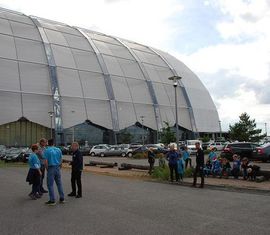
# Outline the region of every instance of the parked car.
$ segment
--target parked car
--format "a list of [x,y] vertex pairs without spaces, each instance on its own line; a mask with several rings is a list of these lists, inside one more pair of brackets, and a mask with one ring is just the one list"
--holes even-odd
[[210,150],[212,148],[216,151],[222,151],[225,145],[225,143],[221,142],[213,142],[215,143],[210,143],[207,148],[208,149]]
[[129,149],[135,150],[136,149],[142,147],[142,144],[138,143],[131,143],[129,147]]
[[266,162],[270,160],[270,143],[266,143],[261,146],[257,147],[254,155],[253,156],[254,160],[260,160],[264,162]]
[[134,150],[133,149],[132,155],[134,155],[138,153],[144,153],[148,151],[148,148],[146,146],[142,146],[138,148]]
[[123,156],[121,157],[129,156],[131,155],[132,157],[132,151],[133,150],[129,149],[119,146],[111,146],[110,148],[105,151],[105,152],[100,154],[101,157],[106,156]]
[[[83,156],[87,156],[90,155],[90,150],[91,152],[92,147],[88,146],[90,147],[82,146],[80,146],[79,150],[80,150]],[[70,148],[69,154],[73,153],[72,152]]]
[[92,147],[90,151],[90,155],[93,156],[104,156],[104,152],[108,150],[110,148],[109,145],[96,145]]
[[32,152],[31,148],[29,148],[23,153],[22,160],[24,163],[28,162],[29,157]]
[[22,161],[23,153],[24,153],[22,149],[16,148],[11,148],[7,150],[3,159],[6,161],[4,162],[8,162],[12,161],[14,162],[18,161]]
[[201,145],[202,147],[202,141],[198,140],[187,140],[187,141],[186,145],[190,154],[195,154],[197,151],[195,145],[195,143],[199,142]]
[[257,144],[246,142],[234,142],[236,143],[232,143],[226,144],[221,153],[221,157],[224,157],[231,161],[232,161],[232,157],[234,154],[238,154],[239,155],[241,159],[245,157],[246,157],[249,159],[251,159],[255,157],[252,155],[256,154],[256,148],[260,146]]
[[6,150],[7,150],[5,146],[4,145],[0,145],[0,160],[2,160],[5,155]]

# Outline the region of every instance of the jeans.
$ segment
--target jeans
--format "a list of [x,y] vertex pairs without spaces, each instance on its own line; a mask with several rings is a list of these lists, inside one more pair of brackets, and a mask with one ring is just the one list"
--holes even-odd
[[77,194],[78,196],[82,196],[82,191],[81,176],[82,171],[78,170],[72,170],[71,176],[71,180],[72,192],[74,194],[76,194],[76,185],[77,183],[78,190]]
[[203,166],[196,166],[194,173],[194,176],[193,185],[196,186],[197,180],[197,174],[199,173],[201,177],[201,187],[205,186],[204,185],[204,177]]
[[172,183],[173,181],[174,176],[173,178],[173,175],[175,171],[176,181],[179,181],[179,176],[177,164],[169,164],[170,174],[170,179]]
[[42,174],[40,178],[40,190],[41,192],[44,191],[43,185],[43,181],[45,176],[45,166],[43,165],[42,164],[40,169]]
[[61,179],[60,166],[49,166],[47,172],[47,186],[48,188],[50,201],[55,202],[54,187],[54,180],[56,183],[57,187],[60,198],[60,200],[64,200],[64,194]]

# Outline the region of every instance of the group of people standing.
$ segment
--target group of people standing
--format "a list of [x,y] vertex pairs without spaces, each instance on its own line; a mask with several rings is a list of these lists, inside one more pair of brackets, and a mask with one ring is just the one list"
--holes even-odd
[[[28,161],[29,169],[26,180],[30,184],[32,185],[32,190],[29,195],[30,198],[34,200],[41,198],[44,193],[49,193],[49,200],[45,203],[48,205],[55,205],[56,203],[54,189],[54,183],[55,181],[58,190],[59,196],[59,203],[65,203],[65,197],[63,189],[61,177],[62,157],[62,153],[60,149],[54,146],[54,139],[47,140],[43,138],[39,141],[39,144],[34,144],[31,146],[32,152],[29,157]],[[83,168],[83,157],[79,149],[79,145],[77,142],[73,142],[71,147],[73,152],[71,164],[72,168],[71,178],[71,182],[72,192],[67,195],[69,196],[78,198],[82,198],[82,192],[81,175]],[[47,170],[47,185],[48,191],[43,188],[43,183],[45,176]],[[76,193],[76,191],[76,184],[78,189]]]
[[[186,169],[188,165],[188,163],[191,168],[192,166],[190,155],[187,148],[185,147],[183,151],[181,153],[177,151],[176,147],[174,144],[170,145],[170,149],[166,156],[166,157],[170,171],[170,181],[173,182],[175,177],[176,182],[183,181],[183,177],[185,172],[185,167]],[[201,150],[200,141],[195,144],[196,148],[196,166],[193,174],[194,178],[192,186],[196,187],[197,181],[197,177],[199,174],[201,178],[201,182],[200,187],[203,188],[204,186],[204,153],[202,149]],[[153,149],[154,148],[150,148],[148,154],[148,161],[150,165],[149,174],[152,174],[153,169],[155,161],[155,155]]]

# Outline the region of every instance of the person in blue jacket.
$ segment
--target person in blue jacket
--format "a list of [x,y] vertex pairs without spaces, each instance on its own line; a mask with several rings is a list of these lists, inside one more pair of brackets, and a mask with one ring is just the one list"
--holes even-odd
[[179,158],[179,155],[175,148],[175,145],[171,144],[173,145],[170,145],[170,150],[167,154],[166,160],[167,159],[169,163],[170,175],[170,179],[172,183],[174,179],[174,177],[173,176],[175,172],[175,176],[177,183],[179,180],[178,167],[177,163]]
[[33,144],[31,147],[33,153],[31,153],[28,160],[29,168],[29,169],[26,181],[30,183],[28,184],[32,184],[32,190],[30,194],[29,195],[31,199],[35,200],[41,197],[40,193],[39,195],[40,189],[40,185],[41,177],[42,173],[40,169],[41,166],[40,161],[37,155],[38,149],[39,148],[37,144]]
[[192,167],[192,160],[190,156],[190,153],[188,152],[188,148],[189,147],[185,146],[183,151],[182,152],[182,156],[183,160],[185,163],[185,168],[187,168],[189,162],[189,166]]
[[183,157],[180,156],[177,163],[179,177],[182,182],[183,180],[183,179],[185,171],[185,162],[183,158]]

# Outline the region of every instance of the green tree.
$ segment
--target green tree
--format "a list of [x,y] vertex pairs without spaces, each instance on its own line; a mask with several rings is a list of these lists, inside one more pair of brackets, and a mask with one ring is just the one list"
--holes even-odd
[[175,142],[176,140],[175,134],[172,130],[171,127],[170,127],[168,122],[164,122],[165,126],[164,128],[163,126],[161,133],[160,132],[161,136],[161,141],[162,143],[167,145],[168,144],[172,142]]
[[256,129],[256,124],[255,119],[250,119],[250,116],[246,113],[242,113],[239,117],[240,121],[234,124],[235,125],[230,125],[229,128],[229,135],[232,140],[244,141],[257,142],[258,142],[265,137],[265,135],[261,135],[262,130],[260,129]]
[[126,130],[122,131],[118,136],[118,142],[121,143],[130,143],[133,138],[133,135],[129,132]]

